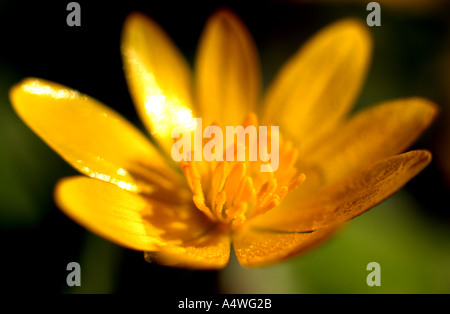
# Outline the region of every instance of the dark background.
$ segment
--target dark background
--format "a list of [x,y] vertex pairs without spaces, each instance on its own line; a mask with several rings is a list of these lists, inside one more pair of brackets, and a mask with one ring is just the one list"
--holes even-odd
[[[0,267],[2,286],[6,291],[36,293],[84,292],[169,293],[242,292],[225,286],[222,272],[178,270],[145,263],[142,252],[126,250],[92,235],[66,217],[55,207],[52,197],[53,186],[61,177],[77,174],[22,123],[12,110],[8,98],[8,89],[23,78],[31,76],[51,80],[74,88],[99,100],[118,111],[142,129],[129,96],[123,73],[120,52],[120,35],[124,19],[130,12],[141,11],[160,23],[192,64],[200,34],[207,18],[215,9],[225,6],[232,8],[243,20],[253,35],[260,54],[265,87],[279,67],[318,29],[340,18],[351,16],[365,20],[367,13],[364,1],[321,3],[270,1],[126,1],[122,2],[100,1],[77,1],[81,6],[81,27],[69,27],[66,23],[68,1],[4,1],[0,3],[0,141],[0,237],[2,245]],[[382,8],[382,26],[370,29],[374,39],[374,54],[370,71],[356,109],[381,101],[414,95],[428,97],[442,107],[440,119],[412,148],[427,148],[439,155],[426,170],[404,188],[404,194],[385,206],[414,208],[411,213],[407,209],[393,216],[367,218],[362,226],[376,226],[380,219],[395,219],[398,223],[415,221],[405,229],[391,223],[390,235],[402,237],[409,232],[405,241],[420,256],[426,255],[426,271],[418,275],[409,274],[419,280],[411,290],[410,279],[382,292],[450,292],[449,257],[450,240],[449,191],[443,166],[449,141],[445,134],[449,121],[446,116],[450,102],[450,82],[449,5],[443,2],[429,7],[393,7],[380,1]],[[274,289],[287,271],[315,284],[295,286],[290,292],[366,292],[364,268],[361,276],[363,284],[344,285],[341,277],[327,280],[308,277],[307,272],[321,273],[327,264],[314,263],[315,256],[310,257],[310,261],[285,263],[273,272],[268,271],[266,285],[273,287],[264,291],[286,291]],[[316,258],[325,260],[331,256],[347,254],[349,259],[360,254],[360,245],[346,242],[346,233],[334,243],[340,249],[329,247],[329,252]],[[82,271],[82,287],[68,288],[66,284],[66,265],[73,261],[80,262]],[[395,247],[380,249],[387,261],[410,260],[409,250],[404,257],[393,257]],[[347,233],[349,239],[355,239],[354,234],[370,237],[370,227]],[[238,280],[241,271],[231,269],[226,277]],[[420,258],[410,262],[420,264],[408,266],[413,270],[422,269]],[[250,285],[246,292],[260,292],[260,287]],[[439,266],[435,272],[431,271],[434,259]],[[424,243],[416,244],[418,236]],[[372,234],[378,236],[378,231],[374,229]]]

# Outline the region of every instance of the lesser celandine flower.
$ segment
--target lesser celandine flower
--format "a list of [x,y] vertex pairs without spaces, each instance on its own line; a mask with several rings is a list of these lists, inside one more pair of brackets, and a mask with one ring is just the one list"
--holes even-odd
[[[193,77],[187,64],[170,39],[155,22],[140,14],[132,14],[125,23],[122,40],[122,54],[129,88],[139,114],[157,144],[158,148],[118,114],[94,99],[66,87],[40,79],[26,79],[11,90],[11,100],[17,112],[28,125],[68,162],[84,175],[61,179],[55,190],[56,202],[67,215],[88,229],[114,242],[129,248],[146,252],[146,258],[161,264],[181,267],[215,269],[224,267],[228,262],[231,244],[242,266],[258,266],[278,262],[299,253],[329,237],[339,225],[371,208],[399,189],[431,161],[430,152],[420,150],[399,154],[407,148],[431,122],[437,110],[435,105],[422,98],[402,99],[383,103],[349,116],[349,112],[366,73],[371,47],[370,36],[362,23],[351,19],[339,21],[321,31],[291,58],[281,70],[260,101],[261,80],[257,53],[248,31],[234,13],[221,9],[210,18],[201,37]],[[170,134],[175,126],[193,130],[195,117],[202,117],[204,125],[232,126],[239,125],[276,125],[280,131],[279,166],[276,172],[260,172],[261,161],[182,161],[177,164],[169,156],[174,140]]]

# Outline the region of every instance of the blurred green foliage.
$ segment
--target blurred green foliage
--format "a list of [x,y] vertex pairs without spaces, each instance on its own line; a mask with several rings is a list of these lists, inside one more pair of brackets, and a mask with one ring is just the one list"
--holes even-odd
[[[225,291],[241,293],[385,293],[409,294],[450,293],[450,256],[449,252],[450,234],[447,223],[431,218],[420,210],[407,192],[399,192],[386,201],[348,223],[329,241],[298,258],[268,268],[243,270],[235,265],[224,271],[223,278],[225,285]],[[376,262],[380,264],[381,272],[381,286],[367,286],[366,279],[370,272],[365,269],[369,262]],[[241,278],[238,281],[231,278]]]

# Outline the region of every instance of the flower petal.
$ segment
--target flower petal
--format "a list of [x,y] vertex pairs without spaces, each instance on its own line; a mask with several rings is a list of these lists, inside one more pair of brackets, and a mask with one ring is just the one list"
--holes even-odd
[[55,188],[55,200],[62,211],[75,221],[89,230],[118,244],[136,250],[157,250],[166,245],[177,245],[197,237],[205,232],[210,227],[204,215],[192,207],[173,206],[165,202],[159,202],[119,188],[114,185],[81,176],[62,179]]
[[237,258],[242,265],[247,267],[260,266],[277,262],[304,251],[312,247],[332,235],[342,223],[366,211],[386,198],[397,190],[412,177],[422,170],[431,161],[431,154],[426,151],[412,151],[374,164],[360,172],[324,190],[309,200],[295,207],[280,207],[253,219],[233,235],[233,243]]
[[171,136],[172,130],[176,127],[192,130],[196,127],[192,108],[192,98],[191,73],[188,65],[183,57],[166,33],[154,21],[139,13],[134,13],[128,17],[125,23],[122,38],[121,49],[126,77],[130,92],[141,118],[148,129],[162,147],[170,154],[173,143]]
[[425,99],[419,98],[408,98],[383,103],[364,110],[352,117],[341,126],[336,129],[324,139],[311,148],[304,161],[307,164],[317,165],[320,169],[323,182],[328,183],[343,177],[372,162],[386,158],[405,151],[421,134],[431,123],[435,117],[438,110],[436,105]]
[[258,55],[251,37],[244,25],[235,14],[227,10],[223,9],[212,15],[206,25],[200,41],[195,67],[197,99],[204,119],[204,125],[208,125],[213,122],[220,122],[224,125],[233,126],[237,123],[241,123],[249,112],[253,111],[260,93],[260,77]]
[[203,269],[220,269],[226,266],[228,262],[230,253],[230,241],[228,233],[223,231],[218,228],[214,228],[198,238],[188,242],[180,246],[167,246],[157,252],[146,252],[145,256],[147,261],[169,266],[184,268]]
[[247,227],[233,234],[233,247],[237,258],[241,265],[245,267],[251,267],[264,266],[278,262],[306,251],[328,238],[336,231],[336,227],[325,228],[309,233],[288,233],[262,229],[258,228]]
[[371,49],[371,40],[365,25],[356,20],[346,19],[335,23],[325,28],[303,46],[284,66],[268,89],[264,103],[263,125],[272,124],[280,126],[280,130],[290,138],[296,140],[298,145],[305,145],[331,128],[349,111],[359,91],[366,73]]
[[251,221],[252,226],[288,232],[309,232],[332,225],[342,223],[359,215],[381,202],[401,188],[407,182],[425,168],[431,162],[431,154],[427,151],[419,150],[409,152],[388,158],[370,165],[348,177],[320,191],[305,201],[297,204],[293,202],[277,208]]
[[[10,96],[13,106],[23,121],[51,147],[76,169],[89,176],[113,183],[127,190],[138,192],[144,189],[148,190],[152,184],[146,186],[144,182],[176,188],[175,182],[182,182],[172,169],[167,166],[162,158],[145,137],[135,128],[117,113],[94,99],[61,85],[40,79],[29,78],[16,85],[11,89]],[[139,180],[135,174],[139,172],[141,176],[146,172],[146,180]]]

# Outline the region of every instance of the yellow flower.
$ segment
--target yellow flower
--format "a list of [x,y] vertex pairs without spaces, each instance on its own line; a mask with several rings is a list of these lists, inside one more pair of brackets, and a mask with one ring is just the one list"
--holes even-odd
[[[340,224],[364,212],[390,196],[424,168],[432,160],[429,152],[421,150],[401,154],[433,120],[438,108],[425,99],[413,98],[390,101],[348,116],[366,72],[371,49],[370,37],[364,25],[352,19],[339,21],[321,31],[293,56],[281,70],[260,102],[261,81],[257,54],[250,36],[242,22],[229,10],[219,10],[209,20],[200,41],[193,82],[189,67],[170,39],[156,23],[141,14],[132,14],[125,23],[122,40],[122,52],[127,82],[138,112],[155,141],[150,141],[118,114],[94,99],[66,87],[40,79],[26,79],[11,89],[10,97],[16,111],[33,130],[69,163],[84,175],[61,179],[55,190],[55,201],[67,215],[91,231],[128,248],[144,251],[147,259],[165,265],[193,268],[216,269],[224,267],[228,262],[231,242],[240,264],[249,267],[275,263],[302,252],[330,236]],[[172,143],[171,132],[176,125],[192,130],[194,117],[202,117],[205,125],[233,126],[239,125],[274,125],[279,126],[281,135],[278,171],[260,173],[258,161],[232,162],[183,161],[177,164],[170,158]]]

